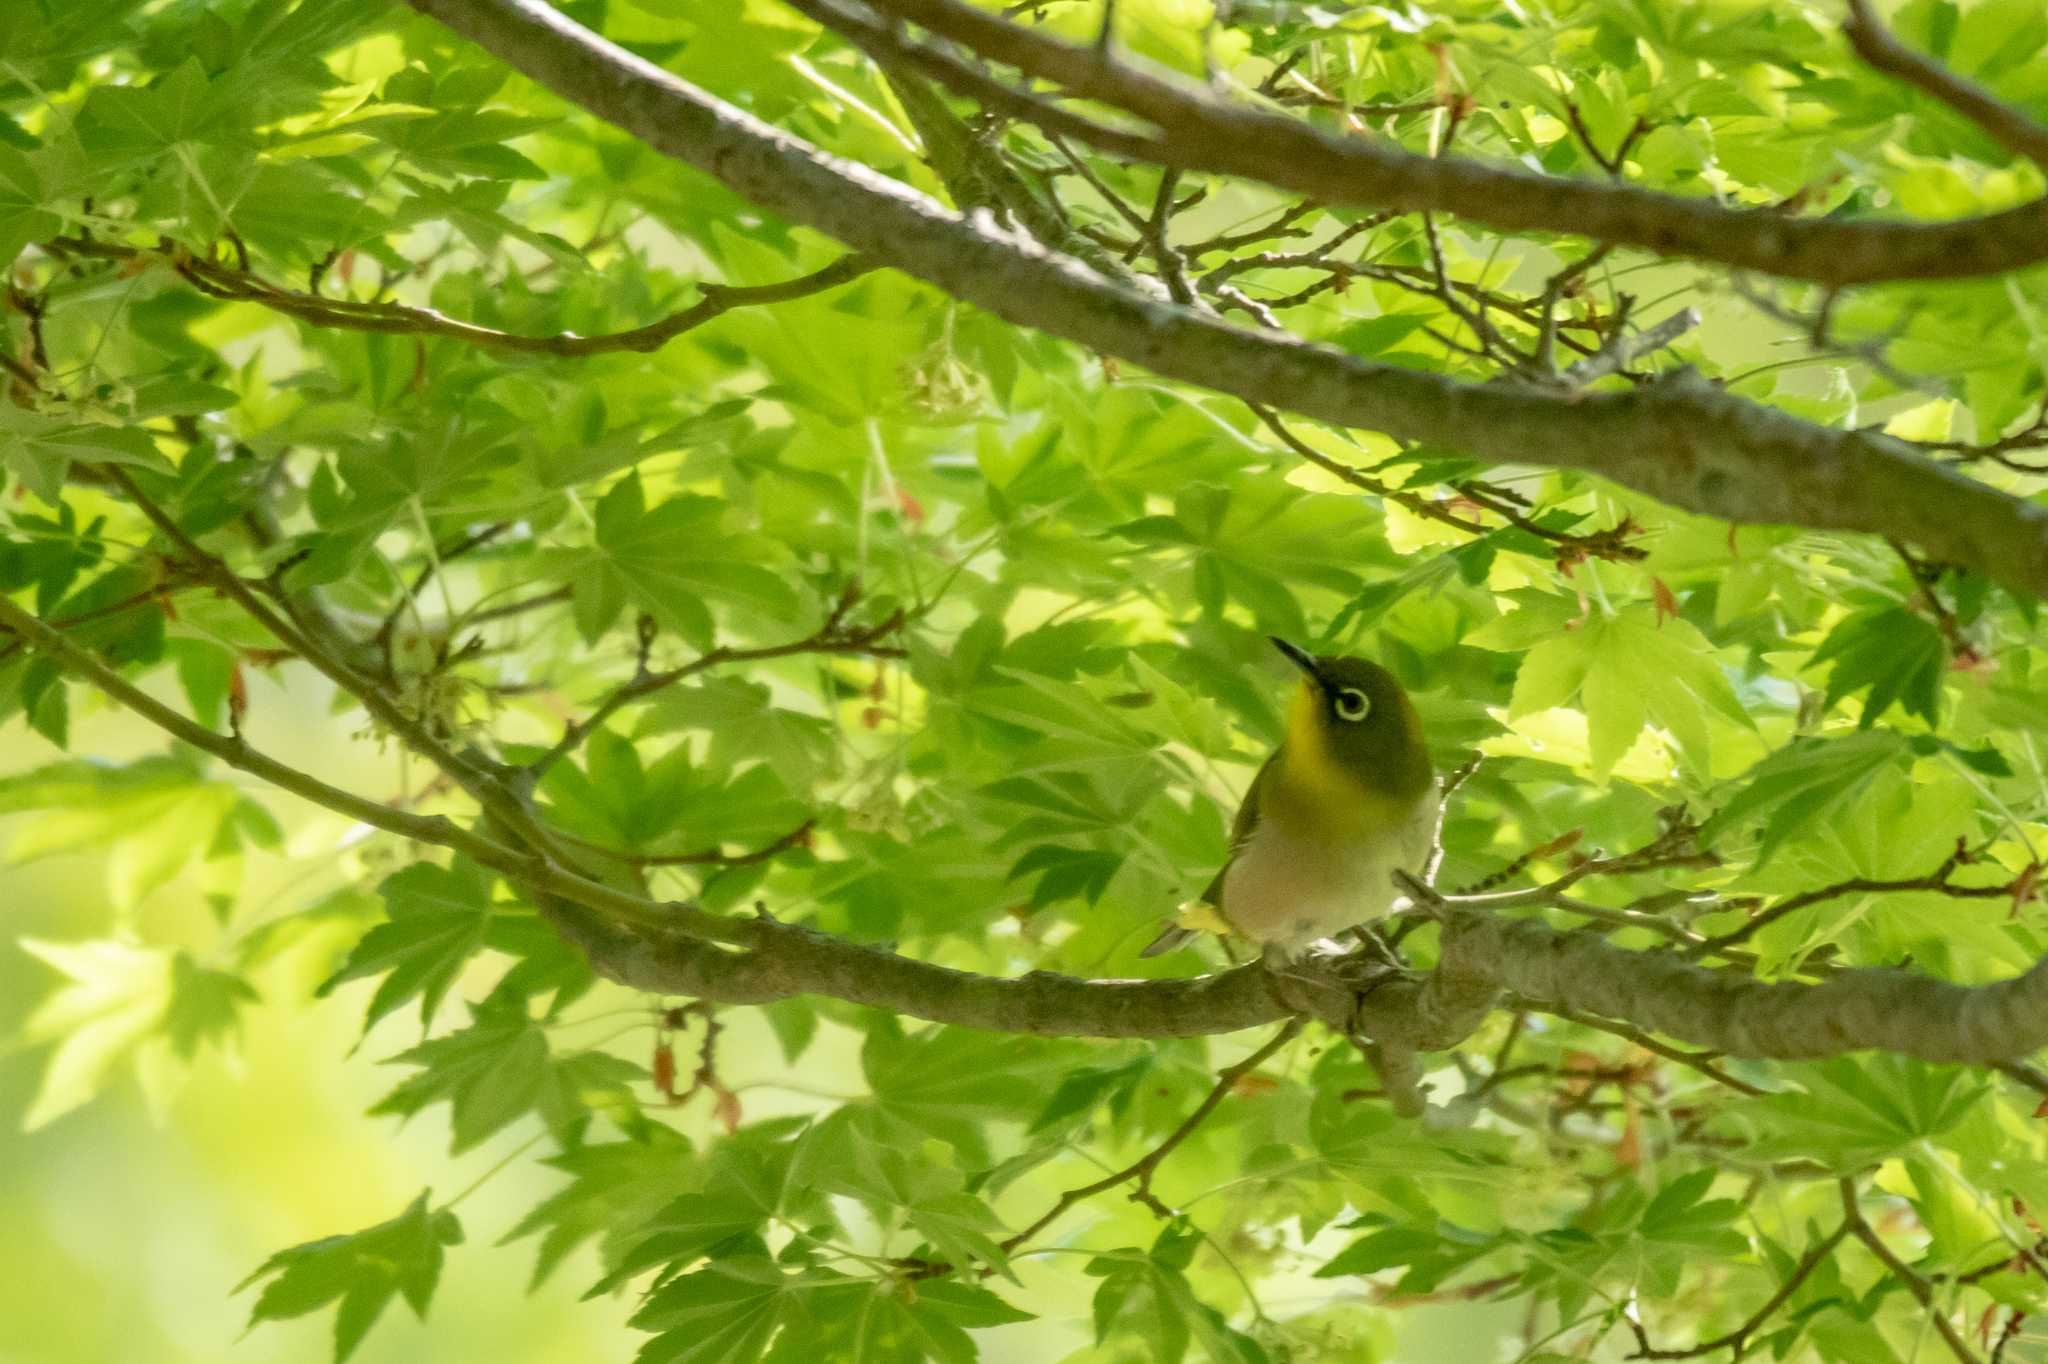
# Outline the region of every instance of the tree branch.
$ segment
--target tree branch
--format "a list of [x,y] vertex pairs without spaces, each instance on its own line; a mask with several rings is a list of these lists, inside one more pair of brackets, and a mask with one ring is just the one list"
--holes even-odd
[[1900,1280],[1926,1313],[1937,1332],[1961,1364],[1976,1364],[1976,1358],[1944,1310],[1934,1302],[1933,1290],[1928,1280],[1898,1258],[1861,1213],[1853,1180],[1844,1177],[1839,1184],[1845,1215],[1845,1226],[1884,1266],[1889,1273]]
[[[1239,175],[1325,201],[1413,211],[1445,211],[1500,230],[1558,232],[1832,285],[1908,279],[1958,278],[2003,273],[2048,258],[2048,199],[1972,220],[1937,223],[1872,223],[1790,218],[1771,210],[1741,210],[1616,183],[1559,179],[1459,158],[1435,158],[1408,151],[1386,140],[1343,136],[1288,116],[1239,105],[1015,24],[958,0],[868,0],[874,6],[1030,75],[1143,118],[1154,126],[1155,157],[1184,169]],[[467,0],[413,0],[435,12]]]
[[175,246],[159,252],[104,241],[64,238],[50,244],[59,253],[84,254],[122,261],[161,255],[184,281],[208,296],[225,301],[250,302],[316,326],[347,330],[443,337],[501,350],[568,358],[623,351],[652,353],[677,337],[737,307],[781,302],[832,289],[876,267],[851,254],[807,275],[779,283],[755,286],[699,284],[700,301],[656,322],[625,331],[589,336],[568,332],[536,336],[517,334],[461,321],[431,309],[388,302],[341,299],[289,289],[259,277],[245,267],[227,267]]
[[1771,982],[1704,970],[1670,954],[1619,950],[1593,936],[1450,910],[1440,966],[1421,980],[1395,979],[1360,996],[1342,985],[1276,975],[1257,963],[1193,980],[1087,981],[1038,972],[1011,980],[954,970],[763,918],[715,915],[691,904],[661,903],[599,883],[532,849],[516,848],[438,817],[417,815],[338,789],[188,719],[131,685],[57,630],[0,596],[0,624],[170,734],[230,765],[368,825],[465,854],[524,888],[602,975],[633,988],[731,1003],[761,1003],[801,994],[821,994],[932,1021],[991,1030],[1067,1036],[1191,1036],[1238,1030],[1305,1014],[1392,1047],[1425,1052],[1453,1047],[1480,1024],[1504,987],[1535,1005],[1599,1014],[1736,1056],[1797,1058],[1879,1047],[1932,1060],[1989,1063],[2015,1060],[2048,1044],[2048,960],[2016,979],[1970,988],[1890,970],[1844,970],[1817,985]]
[[[1245,329],[1123,288],[980,219],[957,219],[924,196],[870,169],[831,158],[589,33],[538,0],[410,0],[551,88],[663,152],[707,171],[744,196],[1020,325],[1037,327],[1168,376],[1255,401],[1284,401],[1307,416],[1457,448],[1484,459],[1591,471],[1677,505],[1730,520],[1887,533],[2035,595],[2048,596],[2048,507],[2034,506],[1935,464],[1881,433],[1827,429],[1741,399],[1685,374],[1615,394],[1564,394],[1528,386],[1463,384],[1434,374],[1364,363],[1321,347]],[[2037,238],[2048,253],[2048,207]],[[1549,187],[1574,199],[1582,187]],[[1772,217],[1774,233],[1795,226]]]
[[645,647],[633,677],[613,691],[583,720],[570,723],[558,743],[527,765],[527,772],[537,778],[578,748],[606,719],[628,704],[651,695],[689,677],[724,663],[765,660],[803,654],[852,654],[896,658],[904,656],[904,649],[880,642],[903,626],[906,614],[899,609],[875,625],[847,628],[844,618],[859,598],[857,585],[849,584],[821,627],[808,636],[785,644],[747,648],[715,647],[686,664],[659,672],[646,668]]
[[1007,1254],[1017,1249],[1079,1202],[1133,1179],[1137,1184],[1129,1196],[1165,1218],[1174,1213],[1151,1192],[1151,1180],[1159,1165],[1203,1123],[1242,1077],[1251,1074],[1300,1033],[1304,1020],[1296,1018],[1288,1020],[1266,1043],[1240,1061],[1219,1071],[1216,1081],[1201,1103],[1158,1145],[1132,1164],[1090,1183],[1063,1192],[1053,1206],[1025,1228],[1003,1242],[1001,1248]]
[[1581,387],[1598,379],[1624,370],[1637,359],[1666,347],[1699,325],[1702,319],[1698,310],[1688,307],[1678,311],[1639,333],[1618,327],[1597,353],[1570,366],[1562,375],[1564,382],[1573,387]]
[[334,650],[279,615],[226,563],[203,548],[118,465],[106,465],[105,475],[188,561],[202,579],[217,587],[283,644],[364,706],[370,715],[472,795],[486,811],[523,836],[538,853],[548,846],[544,837],[521,802],[499,781],[499,772],[452,751],[421,722],[390,699],[377,684],[359,674]]
[[1847,969],[1818,983],[1762,981],[1737,972],[1702,969],[1665,950],[1633,951],[1612,946],[1593,933],[1561,931],[1532,920],[1513,920],[1455,911],[1443,932],[1443,966],[1496,982],[1535,1007],[1567,1009],[1616,1019],[1731,1056],[1784,1059],[1816,1058],[1875,1048],[1940,1062],[1988,1064],[2022,1058],[2048,1044],[2048,958],[2015,978],[1971,988],[1892,969]]
[[1921,877],[1888,879],[1852,878],[1787,898],[1758,912],[1734,929],[1698,943],[1690,952],[1694,957],[1715,954],[1746,941],[1765,928],[1794,912],[1847,894],[1925,891],[1962,899],[2010,899],[2033,886],[2039,867],[2030,867],[2004,883],[1979,886],[1959,886],[1952,881],[1953,873],[1972,862],[1966,846],[1960,846],[1935,870]]
[[759,847],[743,853],[727,853],[719,846],[682,854],[639,854],[593,842],[574,835],[557,832],[555,836],[565,844],[636,867],[647,868],[666,866],[705,865],[728,867],[753,865],[770,860],[799,845],[808,845],[816,823],[815,819],[806,819],[790,831]]
[[1859,57],[1868,65],[1912,85],[1965,116],[2008,149],[2048,171],[2048,128],[1979,86],[1904,46],[1884,27],[1867,0],[1848,0],[1849,13],[1842,30]]
[[1749,1342],[1771,1316],[1776,1313],[1807,1278],[1832,1255],[1837,1246],[1851,1233],[1852,1225],[1846,1220],[1832,1232],[1809,1247],[1782,1284],[1763,1305],[1741,1324],[1722,1335],[1685,1348],[1659,1348],[1652,1346],[1646,1333],[1632,1317],[1626,1318],[1637,1339],[1638,1347],[1630,1359],[1673,1360],[1693,1358],[1731,1348],[1736,1359],[1742,1356]]

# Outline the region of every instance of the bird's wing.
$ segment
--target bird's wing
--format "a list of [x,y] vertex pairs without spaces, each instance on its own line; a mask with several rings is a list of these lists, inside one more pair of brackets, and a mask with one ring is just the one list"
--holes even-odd
[[1220,908],[1224,879],[1234,858],[1249,842],[1257,829],[1263,787],[1278,757],[1277,749],[1261,767],[1248,788],[1235,815],[1230,833],[1228,851],[1224,863],[1212,881],[1199,898],[1200,903]]
[[1223,866],[1199,897],[1185,906],[1152,942],[1139,953],[1143,957],[1154,957],[1176,949],[1194,940],[1203,931],[1220,933],[1230,931],[1230,925],[1220,910],[1224,880],[1233,859],[1251,839],[1259,822],[1258,807],[1262,786],[1277,756],[1277,751],[1256,774],[1236,813],[1230,834],[1229,849]]

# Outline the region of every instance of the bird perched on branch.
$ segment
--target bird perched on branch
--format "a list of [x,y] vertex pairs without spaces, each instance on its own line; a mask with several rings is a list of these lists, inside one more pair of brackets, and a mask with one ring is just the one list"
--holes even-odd
[[1228,860],[1212,881],[1141,954],[1150,958],[1183,946],[1203,930],[1234,935],[1285,953],[1388,914],[1396,899],[1395,870],[1419,871],[1430,850],[1437,812],[1436,783],[1413,704],[1391,672],[1367,659],[1315,655],[1276,637],[1272,643],[1303,675],[1289,712],[1284,740],[1258,772],[1234,818]]

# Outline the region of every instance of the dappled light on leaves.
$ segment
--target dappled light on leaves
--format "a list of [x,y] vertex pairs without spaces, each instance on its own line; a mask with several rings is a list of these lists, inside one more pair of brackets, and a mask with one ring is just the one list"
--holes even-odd
[[[248,1301],[251,1357],[377,1360],[537,1352],[670,1361],[1517,1359],[2028,1360],[2048,1341],[2046,1047],[2048,429],[2042,353],[2048,20],[2035,4],[1431,5],[919,0],[236,0],[214,5],[0,5],[0,896],[15,913],[19,1098],[0,1168],[48,1170],[0,1223],[34,1271],[0,1275],[0,1307],[41,1358],[102,1358],[41,1285],[78,1289],[129,1167],[160,1186],[123,1215],[122,1245],[199,1247],[174,1296],[151,1278],[126,1357],[219,1357]],[[1285,740],[1344,845],[1398,783],[1312,747],[1377,704],[1287,667],[1270,643],[1378,663],[1415,707],[1416,846],[1371,934],[1261,955],[1204,892],[1265,817],[1253,777]],[[107,1139],[134,1095],[169,1137]],[[1205,930],[1150,957],[1162,919]]]

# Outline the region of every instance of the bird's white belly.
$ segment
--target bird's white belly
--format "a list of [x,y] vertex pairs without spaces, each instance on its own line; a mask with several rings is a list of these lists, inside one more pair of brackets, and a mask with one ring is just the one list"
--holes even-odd
[[1270,822],[1257,829],[1235,856],[1224,879],[1221,911],[1239,933],[1257,942],[1294,948],[1386,916],[1399,894],[1391,876],[1396,869],[1418,870],[1419,853],[1427,848],[1427,824],[1418,850],[1413,821],[1368,841],[1343,843],[1295,836]]

